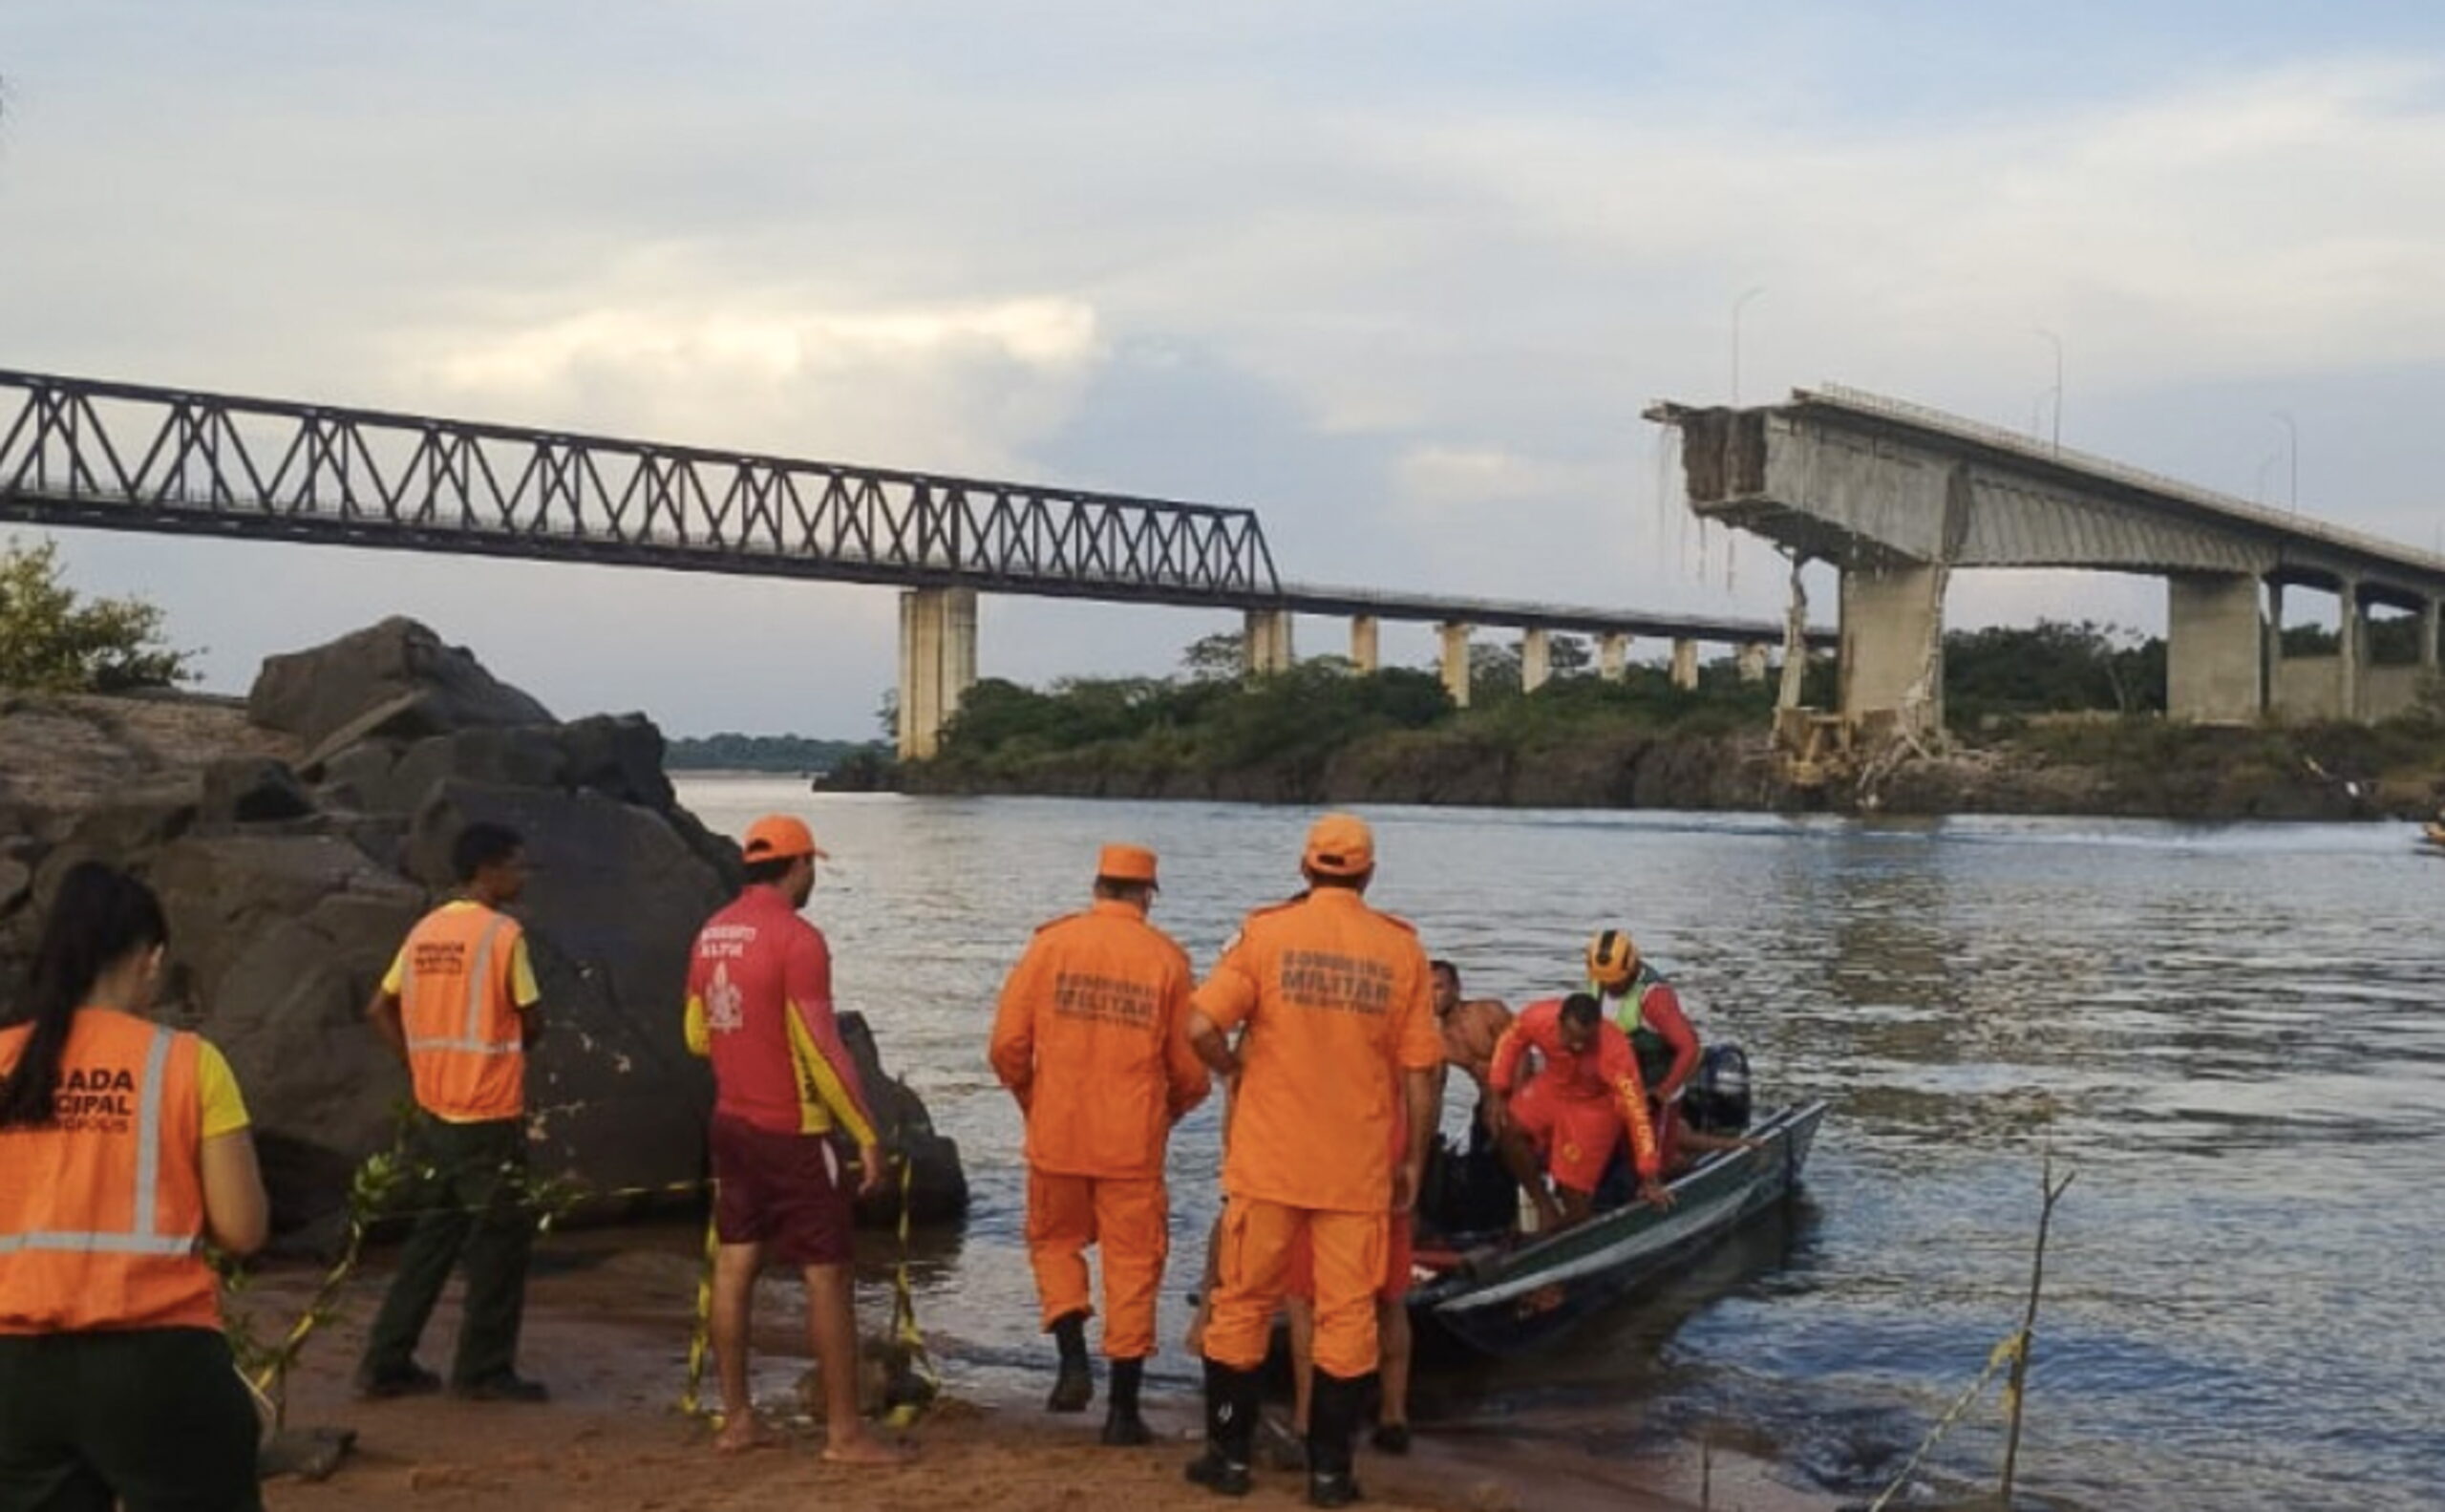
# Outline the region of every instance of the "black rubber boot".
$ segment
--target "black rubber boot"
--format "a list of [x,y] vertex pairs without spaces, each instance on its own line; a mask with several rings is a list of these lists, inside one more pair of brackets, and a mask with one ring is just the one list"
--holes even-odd
[[1108,1400],[1107,1417],[1101,1433],[1101,1442],[1107,1446],[1123,1447],[1142,1446],[1152,1442],[1153,1435],[1139,1414],[1139,1397],[1144,1363],[1143,1359],[1114,1359],[1109,1364]]
[[1260,1377],[1256,1372],[1237,1370],[1207,1359],[1204,1363],[1204,1385],[1206,1445],[1203,1454],[1186,1467],[1186,1479],[1225,1497],[1244,1497],[1252,1489],[1251,1458],[1261,1406]]
[[1319,1370],[1314,1374],[1308,1448],[1309,1506],[1328,1508],[1347,1507],[1362,1499],[1353,1472],[1353,1440],[1364,1408],[1367,1380],[1339,1378]]
[[1085,1338],[1086,1313],[1073,1313],[1056,1320],[1052,1331],[1059,1352],[1057,1377],[1046,1403],[1048,1412],[1070,1414],[1084,1412],[1093,1400],[1094,1384]]

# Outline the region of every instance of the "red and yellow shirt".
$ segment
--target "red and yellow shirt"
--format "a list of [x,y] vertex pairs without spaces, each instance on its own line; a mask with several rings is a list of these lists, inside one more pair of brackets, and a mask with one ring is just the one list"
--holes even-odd
[[772,886],[753,885],[707,923],[697,936],[691,961],[684,1033],[691,1053],[711,1058],[716,1085],[716,1113],[776,1133],[824,1133],[839,1130],[861,1146],[878,1141],[877,1125],[835,1018],[828,948],[820,932],[797,913],[783,894]]

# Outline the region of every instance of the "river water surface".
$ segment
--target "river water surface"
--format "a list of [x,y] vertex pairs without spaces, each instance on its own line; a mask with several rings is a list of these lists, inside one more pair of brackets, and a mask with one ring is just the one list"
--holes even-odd
[[[1991,819],[1871,823],[1830,819],[1378,809],[1379,904],[1414,921],[1432,952],[1458,962],[1470,992],[1517,1002],[1571,989],[1586,931],[1624,923],[1677,985],[1702,1034],[1749,1048],[1763,1100],[1823,1097],[1833,1105],[1795,1207],[1667,1294],[1553,1358],[1424,1381],[1418,1414],[1427,1432],[1555,1437],[1599,1452],[1631,1452],[1665,1436],[1719,1435],[1774,1459],[1793,1483],[1848,1495],[1879,1488],[2019,1319],[2045,1153],[2077,1177],[2055,1220],[2022,1460],[2024,1488],[2057,1505],[2101,1508],[2434,1508],[2445,1496],[2445,860],[2417,853],[2403,827],[2220,826]],[[684,801],[730,833],[768,807],[804,814],[834,856],[810,912],[832,939],[840,1004],[868,1013],[886,1054],[961,1145],[977,1199],[964,1235],[925,1268],[925,1323],[962,1341],[963,1369],[1009,1372],[1042,1359],[1023,1247],[1019,1118],[983,1059],[995,991],[1036,923],[1083,902],[1096,844],[1127,839],[1159,850],[1165,885],[1156,915],[1205,969],[1244,911],[1290,892],[1307,811],[1227,805],[809,796],[798,783],[703,778],[681,784]],[[1175,1250],[1159,1370],[1183,1385],[1194,1377],[1176,1346],[1215,1199],[1216,1109],[1209,1103],[1174,1138]],[[1990,1479],[2002,1440],[1991,1408],[1975,1414],[1937,1451],[1929,1481],[1940,1490]]]

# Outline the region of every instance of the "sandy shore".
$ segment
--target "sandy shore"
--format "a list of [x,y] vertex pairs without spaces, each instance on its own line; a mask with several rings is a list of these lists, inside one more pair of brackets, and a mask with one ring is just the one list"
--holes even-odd
[[[612,1252],[541,1270],[531,1286],[522,1369],[554,1387],[549,1406],[469,1405],[442,1398],[358,1404],[347,1385],[384,1276],[379,1266],[351,1286],[339,1318],[309,1343],[289,1391],[289,1427],[355,1432],[355,1450],[330,1480],[274,1480],[266,1493],[275,1509],[436,1509],[516,1505],[527,1512],[642,1512],[816,1501],[830,1509],[948,1507],[967,1512],[1069,1512],[1095,1501],[1157,1512],[1213,1512],[1218,1499],[1181,1480],[1181,1465],[1193,1455],[1198,1408],[1190,1394],[1166,1390],[1147,1403],[1159,1442],[1145,1450],[1109,1451],[1095,1442],[1096,1417],[1050,1419],[1005,1375],[951,1368],[946,1400],[905,1436],[919,1457],[907,1469],[853,1472],[819,1462],[819,1430],[799,1421],[787,1430],[784,1447],[733,1459],[711,1453],[708,1427],[677,1413],[693,1282],[686,1264],[670,1253]],[[1359,1474],[1372,1506],[1430,1512],[1689,1511],[1706,1503],[1711,1512],[1821,1512],[1835,1503],[1775,1483],[1761,1461],[1683,1446],[1641,1459],[1601,1458],[1543,1441],[1519,1442],[1480,1425],[1445,1434],[1427,1430],[1405,1459],[1362,1453]],[[806,1366],[788,1288],[769,1286],[759,1304],[758,1408],[787,1406],[791,1382]],[[313,1279],[302,1270],[262,1277],[241,1302],[264,1323],[287,1323]],[[1304,1505],[1299,1476],[1262,1472],[1250,1508]],[[446,1299],[426,1342],[427,1363],[445,1364],[456,1319],[455,1296]],[[587,1243],[581,1238],[554,1240],[556,1250]]]

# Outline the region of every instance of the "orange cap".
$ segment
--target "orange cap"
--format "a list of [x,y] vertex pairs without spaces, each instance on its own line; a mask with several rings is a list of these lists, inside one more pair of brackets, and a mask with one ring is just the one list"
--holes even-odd
[[1155,885],[1158,880],[1156,853],[1144,847],[1116,843],[1104,845],[1099,852],[1096,875],[1099,880]]
[[1347,814],[1333,813],[1320,818],[1309,830],[1303,857],[1303,868],[1321,875],[1346,878],[1362,875],[1373,869],[1372,833],[1363,820]]
[[784,815],[773,815],[756,820],[745,832],[742,846],[744,860],[751,864],[807,856],[828,859],[828,853],[819,846],[809,827],[798,819]]

